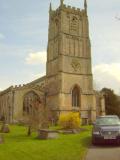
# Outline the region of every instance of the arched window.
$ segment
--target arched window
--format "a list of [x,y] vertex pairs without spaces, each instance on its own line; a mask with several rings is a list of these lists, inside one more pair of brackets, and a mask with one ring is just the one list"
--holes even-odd
[[80,105],[80,91],[78,87],[79,86],[75,86],[72,91],[72,107],[79,107]]
[[36,104],[37,106],[39,102],[40,104],[40,99],[38,95],[35,93],[35,92],[31,91],[29,92],[24,96],[23,107],[23,115],[24,113],[31,114],[32,114],[33,109],[36,109],[37,108]]

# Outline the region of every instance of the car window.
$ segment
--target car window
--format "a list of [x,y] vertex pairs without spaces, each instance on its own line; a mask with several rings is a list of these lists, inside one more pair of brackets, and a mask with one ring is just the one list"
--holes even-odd
[[101,118],[97,118],[96,123],[98,125],[120,125],[120,121],[119,118],[115,117],[99,117]]

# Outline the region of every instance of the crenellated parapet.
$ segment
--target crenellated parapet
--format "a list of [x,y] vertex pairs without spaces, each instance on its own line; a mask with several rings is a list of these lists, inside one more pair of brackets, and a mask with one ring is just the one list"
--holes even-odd
[[31,89],[29,88],[34,89],[40,91],[44,92],[43,91],[44,87],[44,84],[39,85],[29,84],[24,84],[22,85],[16,85],[12,88],[14,91],[18,90]]
[[0,92],[0,96],[1,96],[8,93],[8,92],[12,91],[14,87],[12,86],[10,86],[10,87]]
[[86,10],[74,7],[67,5],[64,4],[62,8],[60,9],[62,9],[69,12],[76,14],[83,14],[85,11]]
[[44,87],[45,89],[44,84],[38,85],[34,85],[30,84],[32,85],[28,85],[22,84],[24,85],[18,85],[12,86],[3,91],[0,92],[0,97],[1,97],[8,94],[13,91],[21,90],[30,89],[30,88],[36,90],[43,92],[44,92]]
[[50,2],[50,10],[49,10],[51,15],[54,16],[58,15],[60,12],[62,10],[69,13],[77,14],[82,15],[86,15],[87,11],[87,4],[86,0],[84,2],[84,9],[76,8],[78,7],[73,7],[69,5],[67,5],[62,2],[60,6],[55,10],[52,9],[52,6]]

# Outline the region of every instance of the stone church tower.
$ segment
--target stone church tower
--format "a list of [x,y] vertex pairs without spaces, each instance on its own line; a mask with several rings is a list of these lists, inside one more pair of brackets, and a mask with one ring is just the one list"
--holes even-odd
[[53,114],[53,115],[48,118],[51,120],[57,120],[59,114],[74,111],[79,112],[84,124],[95,120],[97,116],[105,114],[105,106],[104,97],[102,93],[93,90],[93,81],[91,65],[91,47],[89,33],[89,28],[87,12],[87,4],[86,0],[84,0],[84,9],[81,10],[74,7],[64,5],[63,0],[60,0],[60,6],[54,11],[50,3],[49,16],[49,28],[48,41],[47,56],[46,71],[46,75],[29,83],[22,85],[12,86],[0,92],[0,120],[4,118],[8,124],[9,123],[18,122],[25,113],[30,114],[31,108],[33,108],[36,104],[45,105],[45,107],[49,107]]
[[51,108],[53,111],[57,111],[57,113],[73,111],[79,111],[81,116],[83,120],[94,120],[96,117],[96,102],[94,93],[93,88],[93,80],[91,66],[91,47],[89,33],[89,26],[87,12],[87,4],[86,0],[84,0],[84,9],[81,10],[78,8],[67,6],[63,3],[63,0],[60,0],[60,6],[56,10],[52,10],[52,7],[50,3],[49,16],[49,23],[48,46],[47,53],[46,76],[46,84],[47,106]]

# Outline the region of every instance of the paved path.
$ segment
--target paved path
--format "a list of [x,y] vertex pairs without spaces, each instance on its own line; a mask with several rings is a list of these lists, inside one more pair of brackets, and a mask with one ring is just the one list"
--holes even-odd
[[96,146],[91,146],[91,147],[88,151],[86,158],[86,160],[120,160],[120,147],[112,146],[100,146],[94,147]]

